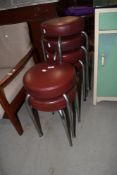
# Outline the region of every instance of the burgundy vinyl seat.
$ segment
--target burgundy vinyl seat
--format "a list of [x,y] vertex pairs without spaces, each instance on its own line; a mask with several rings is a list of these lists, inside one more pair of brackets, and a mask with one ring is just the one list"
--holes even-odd
[[[64,52],[62,55],[62,61],[68,63],[72,63],[73,64],[79,61],[80,60],[84,61],[82,60],[85,58],[84,51],[82,49],[78,49],[80,50],[76,50],[71,52]],[[54,55],[53,53],[49,53],[48,51],[47,56],[47,60],[59,61],[60,57],[59,59],[59,54]]]
[[[63,96],[61,95],[62,96],[56,97],[57,98],[47,100],[47,99],[45,100],[41,99],[37,98],[39,99],[32,97],[34,96],[31,96],[30,101],[31,106],[33,106],[33,108],[38,109],[36,110],[48,112],[57,111],[61,109],[64,109],[66,106],[66,102]],[[67,96],[68,96],[71,103],[74,101],[76,93],[75,92],[75,87],[66,92]]]
[[50,36],[48,37],[68,36],[80,33],[82,30],[83,32],[84,26],[84,20],[82,18],[73,16],[68,16],[70,17],[61,17],[60,19],[60,17],[52,19],[49,20],[42,23],[41,26],[41,30],[45,37],[48,36],[46,37]]
[[[70,64],[66,63],[52,62],[43,62],[34,66],[27,71],[24,76],[23,80],[25,89],[26,89],[27,93],[26,103],[32,119],[37,129],[40,136],[42,136],[43,135],[40,122],[39,116],[37,112],[37,110],[41,111],[48,112],[58,111],[64,124],[65,129],[69,142],[70,146],[72,146],[71,131],[74,137],[75,135],[75,120],[77,115],[79,118],[78,111],[78,104],[77,97],[76,84],[78,81],[74,67]],[[71,105],[69,104],[72,104],[73,108],[76,112],[72,114]]]
[[30,69],[25,75],[24,78],[24,85],[28,93],[35,98],[38,99],[38,98],[43,100],[43,99],[47,100],[56,98],[60,96],[65,92],[66,92],[71,89],[75,85],[76,81],[75,71],[73,67],[72,69],[70,64],[61,63],[63,64],[53,62],[51,63],[44,62],[40,64],[38,64]]
[[[83,44],[84,46],[85,40],[85,39],[83,35],[82,34],[79,34],[75,35],[66,37],[62,37],[61,40],[61,48],[63,52],[72,51],[73,51],[80,48]],[[50,52],[54,52],[57,51],[58,47],[58,42],[56,38],[44,38],[43,42],[44,42],[45,49]]]

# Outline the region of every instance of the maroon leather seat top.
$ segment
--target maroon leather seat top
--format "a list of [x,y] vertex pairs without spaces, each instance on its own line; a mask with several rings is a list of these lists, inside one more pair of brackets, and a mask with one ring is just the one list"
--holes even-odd
[[[57,111],[66,107],[66,102],[63,96],[55,98],[55,99],[48,100],[36,99],[35,98],[31,96],[29,100],[32,107],[41,111],[51,112],[52,111]],[[72,103],[74,100],[76,93],[76,89],[74,86],[73,88],[66,92],[66,94],[68,97],[70,102]]]
[[[62,37],[61,40],[61,46],[62,52],[71,51],[78,49],[83,45],[84,45],[84,36],[81,34],[77,34],[79,35],[74,35],[67,37]],[[58,50],[58,38],[44,38],[44,41],[43,39],[44,43],[45,49],[50,52],[54,52]]]
[[[82,48],[80,49],[75,51],[63,53],[62,56],[62,61],[68,63],[72,63],[72,64],[78,61],[79,60],[83,60],[85,58],[85,54],[83,49]],[[47,56],[48,60],[60,60],[59,54],[56,55],[56,56],[52,53],[47,53]]]
[[82,30],[84,30],[84,19],[81,17],[71,16],[68,16],[64,17],[54,18],[44,22],[41,25],[41,30],[43,35],[44,33],[44,36],[54,37],[63,36],[68,36],[76,34],[81,33]]
[[28,93],[37,99],[50,99],[55,98],[62,95],[62,94],[66,92],[73,87],[76,82],[76,74],[75,70],[73,66],[67,63],[58,63],[52,62],[53,63],[43,62],[36,65],[29,69],[25,75],[23,80],[24,82],[24,86]]

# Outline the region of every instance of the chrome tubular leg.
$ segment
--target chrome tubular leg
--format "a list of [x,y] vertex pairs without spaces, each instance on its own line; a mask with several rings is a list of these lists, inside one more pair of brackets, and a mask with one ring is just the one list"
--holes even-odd
[[37,110],[33,108],[32,109],[32,113],[33,111],[34,118],[36,122],[40,132],[39,131],[41,137],[43,134],[41,125],[39,115]]
[[[78,102],[78,107],[79,111],[78,109],[79,113],[78,118],[79,118],[79,122],[80,122],[81,110],[81,104],[82,90],[83,76],[83,71],[81,68],[81,71],[79,73],[79,81],[77,86],[77,90]],[[83,98],[84,98],[84,97],[83,96]]]
[[73,116],[73,134],[72,132],[73,137],[76,137],[76,108],[75,99],[72,104],[72,108]]
[[87,49],[83,46],[80,47],[84,50],[85,54],[85,57],[86,61],[85,59],[86,65],[86,73],[85,71],[86,78],[86,82],[87,94],[89,90],[89,67],[88,58],[88,54]]
[[[89,39],[88,34],[84,31],[80,32],[85,36],[86,42],[86,47],[88,56],[89,58]],[[89,68],[89,89],[91,89],[91,69],[92,65],[91,60],[92,60],[91,58],[89,65],[88,64]]]
[[71,134],[70,125],[69,117],[67,116],[64,110],[60,110],[58,111],[61,118],[61,120],[63,124],[65,131],[66,134],[69,142],[69,145],[72,146],[73,145],[72,142]]
[[47,61],[45,50],[44,43],[44,36],[42,34],[41,39],[41,44],[43,53],[44,59],[44,61]]
[[80,112],[81,108],[80,110],[81,104],[78,103],[80,103],[78,99],[78,92],[76,90],[75,103],[75,113],[78,119],[78,123],[79,122],[81,121]]
[[63,94],[63,96],[66,102],[66,109],[67,109],[70,122],[70,127],[72,134],[74,133],[73,130],[73,115],[70,102],[69,99],[66,94]]
[[87,33],[84,31],[80,32],[85,36],[86,42],[86,47],[88,54],[89,52],[89,41]]
[[[29,101],[30,95],[28,94],[26,97],[25,101],[27,109],[29,113],[31,119],[34,124],[35,127],[40,137],[44,135],[43,134],[41,127],[39,116],[37,113],[36,111],[35,113],[36,109],[35,111],[33,110],[32,112],[31,107],[29,103]],[[32,114],[36,114],[35,116]],[[35,119],[36,117],[36,121]],[[37,118],[38,118],[38,119],[37,120]],[[37,121],[38,121],[38,122],[37,123]]]
[[58,51],[59,55],[60,63],[62,63],[62,55],[61,42],[61,37],[59,37],[58,40]]
[[83,87],[83,100],[86,101],[86,92],[85,83],[86,79],[85,74],[84,65],[82,61],[80,59],[79,62],[80,63],[82,67],[82,71],[83,81],[82,85]]
[[57,57],[57,52],[55,52],[53,56],[53,61],[56,61]]

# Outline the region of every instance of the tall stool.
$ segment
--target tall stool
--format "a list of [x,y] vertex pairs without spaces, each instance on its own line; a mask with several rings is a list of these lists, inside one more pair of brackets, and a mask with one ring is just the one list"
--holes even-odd
[[[87,36],[85,32],[84,31],[84,22],[83,18],[77,17],[69,16],[67,17],[55,18],[44,22],[41,24],[42,36],[42,44],[45,60],[54,60],[52,61],[60,60],[60,61],[72,63],[74,66],[80,63],[80,66],[78,67],[81,67],[83,71],[83,76],[85,79],[83,86],[84,86],[84,98],[86,101],[86,98],[89,88],[88,66],[88,54],[87,50],[84,45],[84,41]],[[78,69],[77,65],[76,68]],[[85,64],[82,63],[84,62]],[[82,51],[82,55],[81,53]]]
[[[43,134],[40,122],[39,116],[37,110],[41,111],[50,112],[58,111],[60,115],[62,121],[69,141],[70,146],[72,146],[71,131],[74,138],[76,134],[75,132],[76,124],[76,116],[79,117],[78,108],[78,103],[76,87],[76,83],[77,79],[75,70],[73,66],[67,63],[59,63],[51,62],[53,63],[47,62],[42,62],[31,68],[24,76],[24,86],[28,94],[26,98],[26,104],[33,122],[40,136],[44,135]],[[73,109],[71,109],[71,104],[72,106]]]

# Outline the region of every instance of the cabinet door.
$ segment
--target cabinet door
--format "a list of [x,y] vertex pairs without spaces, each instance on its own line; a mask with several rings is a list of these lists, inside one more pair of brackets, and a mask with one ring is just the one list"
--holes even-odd
[[97,96],[108,97],[117,97],[117,33],[113,34],[114,33],[110,33],[106,34],[99,34],[99,44],[98,61],[98,69],[97,86]]

